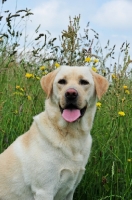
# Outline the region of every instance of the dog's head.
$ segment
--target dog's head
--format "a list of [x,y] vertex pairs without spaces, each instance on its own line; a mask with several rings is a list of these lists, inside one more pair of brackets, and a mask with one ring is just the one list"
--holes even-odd
[[56,70],[41,78],[41,85],[43,89],[46,93],[48,98],[52,98],[50,99],[57,105],[61,112],[64,119],[69,122],[73,122],[82,117],[85,113],[89,106],[93,103],[95,104],[96,96],[100,99],[102,96],[107,90],[108,86],[108,82],[105,78],[89,69],[88,67],[75,67],[63,66]]

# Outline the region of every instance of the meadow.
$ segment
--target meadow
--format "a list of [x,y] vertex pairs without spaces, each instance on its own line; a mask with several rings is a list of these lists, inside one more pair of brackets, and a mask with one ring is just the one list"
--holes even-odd
[[[97,109],[95,119],[91,133],[93,138],[93,144],[91,154],[86,168],[86,172],[74,195],[74,200],[119,200],[132,200],[132,113],[132,72],[129,67],[132,62],[129,55],[129,45],[127,42],[122,44],[119,53],[123,56],[122,63],[116,62],[107,62],[107,60],[113,60],[115,47],[110,47],[109,40],[104,50],[99,46],[99,34],[92,30],[93,34],[93,39],[89,39],[88,33],[89,27],[86,28],[83,36],[79,36],[79,25],[80,15],[72,19],[70,17],[68,28],[60,34],[59,45],[54,43],[58,38],[52,38],[49,33],[39,33],[39,27],[36,27],[34,39],[27,44],[25,39],[24,48],[20,52],[19,45],[22,34],[20,26],[14,25],[14,19],[26,19],[28,21],[31,11],[27,9],[23,11],[17,11],[12,15],[7,13],[5,25],[8,29],[1,27],[0,46],[0,152],[2,152],[20,135],[28,130],[33,120],[33,117],[44,110],[44,101],[46,97],[40,85],[40,78],[61,65],[82,66],[91,67],[94,71],[107,77],[110,83],[108,91],[104,97],[96,103]],[[30,49],[28,44],[31,44]]]

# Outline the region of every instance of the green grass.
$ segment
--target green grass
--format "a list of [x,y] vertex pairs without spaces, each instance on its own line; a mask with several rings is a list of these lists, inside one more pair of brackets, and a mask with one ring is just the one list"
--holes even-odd
[[[97,109],[92,131],[93,143],[92,149],[86,172],[80,184],[75,193],[74,198],[76,200],[88,199],[93,200],[104,200],[102,199],[117,200],[119,199],[128,200],[132,199],[132,145],[131,141],[132,135],[132,97],[131,93],[132,91],[130,79],[119,78],[121,79],[114,80],[107,93],[101,101],[101,107]],[[2,71],[0,78],[0,153],[11,144],[16,138],[27,130],[28,130],[33,120],[32,117],[44,110],[44,98],[45,96],[41,88],[39,79],[33,78],[25,78],[25,70],[21,67],[19,67],[14,64],[14,65]],[[123,85],[127,85],[130,92],[130,94],[126,94]],[[119,110],[125,112],[125,116],[119,116],[118,114]],[[17,90],[16,86],[21,86]],[[30,96],[31,100],[28,100],[28,96]]]
[[[132,71],[129,70],[129,66],[132,62],[129,55],[129,43],[123,43],[119,52],[123,60],[121,65],[119,58],[117,63],[111,65],[114,55],[115,45],[111,49],[109,39],[104,50],[100,45],[99,34],[92,29],[94,39],[89,39],[88,35],[90,28],[86,27],[82,36],[79,34],[80,24],[79,26],[80,15],[72,19],[69,17],[69,24],[67,30],[63,30],[60,37],[59,45],[55,45],[56,38],[52,38],[47,32],[43,34],[39,34],[39,27],[34,31],[33,35],[34,39],[29,40],[26,34],[26,28],[29,18],[32,14],[29,9],[23,10],[16,11],[16,15],[7,13],[2,19],[4,22],[4,30],[1,26],[0,47],[0,152],[2,152],[20,135],[29,129],[35,115],[43,111],[45,95],[42,90],[38,79],[42,74],[52,70],[55,66],[56,62],[62,65],[75,65],[79,66],[83,65],[92,67],[100,73],[109,77],[114,74],[111,84],[107,93],[101,100],[101,107],[97,109],[95,119],[91,133],[93,138],[92,150],[90,156],[83,179],[77,189],[74,196],[74,200],[132,200],[132,113]],[[25,25],[25,41],[23,50],[19,50],[20,38],[24,36],[22,35]],[[25,77],[25,73],[31,73],[35,76],[30,78]],[[39,69],[41,65],[48,66],[46,70],[43,71]],[[124,112],[126,116],[118,116],[120,111]],[[110,65],[105,63],[110,58]],[[124,85],[128,86],[128,90],[123,88]],[[89,61],[85,62],[87,56]],[[15,16],[20,23],[17,23]],[[100,60],[97,63],[93,60]]]
[[[27,79],[25,76],[25,71],[20,68],[16,67],[18,66],[13,66],[12,68],[8,68],[1,74],[0,87],[0,117],[0,150],[1,152],[14,141],[16,137],[17,137],[29,129],[29,127],[33,119],[31,118],[35,115],[41,112],[44,108],[44,94],[40,86],[40,82],[37,78]],[[20,89],[16,89],[16,86],[20,86]],[[27,98],[29,97],[30,99]]]
[[132,133],[132,109],[130,101],[129,103],[130,96],[125,98],[129,101],[124,105],[125,117],[119,117],[118,114],[119,109],[116,105],[116,96],[111,95],[110,90],[102,101],[102,108],[97,111],[92,131],[93,141],[93,145],[91,155],[87,167],[87,171],[82,182],[79,187],[79,193],[77,190],[77,199],[89,199],[93,200],[102,199],[110,199],[114,200],[119,199],[129,200],[132,199],[132,147],[131,143]]

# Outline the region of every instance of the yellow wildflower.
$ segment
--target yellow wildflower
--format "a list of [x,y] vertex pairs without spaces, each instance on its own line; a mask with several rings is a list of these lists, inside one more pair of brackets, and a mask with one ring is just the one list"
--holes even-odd
[[132,159],[127,159],[128,162],[131,162],[132,160]]
[[119,111],[118,114],[120,116],[125,116],[125,113],[123,111]]
[[24,89],[22,88],[19,89],[23,92],[24,92]]
[[55,67],[57,68],[61,66],[60,65],[59,63],[55,63]]
[[39,80],[40,80],[40,77],[36,76],[36,79]]
[[16,89],[21,91],[24,92],[24,89],[17,85],[16,88]]
[[112,74],[112,79],[116,79],[116,75],[114,74]]
[[40,70],[44,71],[46,68],[45,66],[42,66],[41,65]]
[[29,96],[27,96],[28,100],[31,100],[31,96],[27,95]]
[[127,94],[130,94],[130,91],[129,90],[125,90],[126,95]]
[[34,75],[30,73],[26,73],[25,77],[28,78],[34,78]]
[[124,85],[123,87],[126,91],[128,88],[128,86]]
[[98,63],[100,61],[98,59],[94,59],[94,63]]
[[96,105],[98,108],[102,108],[101,107],[102,104],[99,102],[97,102]]
[[90,62],[91,60],[91,58],[90,57],[86,57],[85,60],[85,62]]
[[19,87],[17,84],[16,89],[20,89],[20,85]]
[[97,69],[97,67],[96,69],[93,65],[92,70],[95,72],[99,71]]

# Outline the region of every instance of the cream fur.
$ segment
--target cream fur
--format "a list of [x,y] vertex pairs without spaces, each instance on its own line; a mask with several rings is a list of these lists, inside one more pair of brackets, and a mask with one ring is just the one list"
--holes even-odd
[[[0,156],[0,200],[72,200],[74,192],[82,177],[85,171],[85,167],[87,163],[92,143],[92,139],[90,134],[96,110],[96,93],[100,98],[105,93],[108,87],[108,83],[107,80],[100,76],[92,74],[90,70],[86,67],[68,67],[62,66],[60,69],[42,78],[41,83],[42,87],[49,97],[45,103],[45,111],[34,117],[34,120],[28,132],[17,138],[15,142],[4,151]],[[70,87],[74,88],[78,91],[79,97],[77,102],[80,109],[87,105],[87,109],[83,117],[79,119],[75,122],[69,123],[63,119],[59,108],[59,104],[63,107],[65,104],[65,91]],[[89,85],[79,85],[79,78],[83,78],[89,81]],[[67,84],[63,86],[58,85],[58,80],[63,78],[67,79]],[[49,88],[44,85],[46,84],[50,84]],[[104,90],[104,84],[106,88]],[[48,83],[47,80],[51,81]]]

